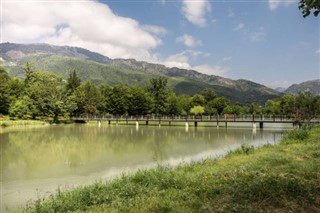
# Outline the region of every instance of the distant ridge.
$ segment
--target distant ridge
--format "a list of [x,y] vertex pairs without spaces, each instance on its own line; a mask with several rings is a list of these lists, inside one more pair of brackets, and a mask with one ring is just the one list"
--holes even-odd
[[75,69],[83,82],[89,80],[97,84],[105,83],[112,86],[117,84],[132,85],[138,85],[142,86],[148,83],[150,79],[159,76],[164,76],[168,78],[168,86],[178,94],[186,94],[191,95],[202,91],[206,88],[213,88],[219,96],[224,96],[232,101],[236,103],[245,104],[256,102],[263,105],[268,99],[277,98],[283,94],[265,86],[248,80],[235,80],[213,75],[207,75],[196,71],[177,68],[169,68],[163,65],[158,64],[154,64],[133,59],[111,59],[98,53],[87,50],[83,48],[64,46],[58,46],[46,44],[26,44],[0,43],[0,58],[2,65],[9,73],[9,75],[21,78],[25,78],[22,68],[27,62],[32,62],[37,70],[45,70],[67,77],[70,70]]
[[301,84],[294,84],[287,88],[284,92],[286,93],[293,94],[297,94],[298,92],[309,91],[315,94],[320,95],[320,79],[316,79],[318,80],[312,80],[300,83]]

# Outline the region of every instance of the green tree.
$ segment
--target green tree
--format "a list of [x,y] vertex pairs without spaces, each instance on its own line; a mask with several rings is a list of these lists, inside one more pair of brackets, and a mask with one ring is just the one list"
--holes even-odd
[[34,69],[34,65],[30,62],[27,62],[25,66],[24,65],[23,69],[25,73],[26,78],[25,79],[25,84],[28,85],[30,81],[31,81],[34,76],[33,75],[35,71]]
[[308,91],[306,92],[299,92],[297,96],[295,98],[293,109],[293,116],[295,120],[299,123],[303,122],[304,121],[310,122],[310,120],[316,117],[318,110],[320,106],[318,104],[318,97],[312,93]]
[[226,98],[222,97],[217,97],[219,98],[216,98],[213,100],[209,102],[209,106],[212,108],[215,108],[216,109],[218,114],[221,115],[221,114],[226,106],[230,103],[229,102]]
[[113,87],[112,92],[109,98],[108,103],[110,113],[114,115],[124,115],[128,114],[128,89],[122,85],[117,85]]
[[168,104],[167,113],[165,114],[170,115],[180,115],[182,112],[182,108],[180,104],[179,105],[179,100],[175,93],[174,92],[170,92],[168,95]]
[[76,108],[76,105],[73,99],[68,96],[65,91],[65,87],[64,82],[62,77],[51,73],[45,72],[33,72],[32,78],[28,83],[26,90],[26,93],[33,102],[33,106],[34,104],[37,108],[37,112],[39,113],[39,116],[48,116],[53,117],[53,121],[56,122],[58,121],[58,115],[65,115]]
[[215,92],[212,88],[206,88],[201,94],[203,95],[205,99],[205,103],[209,103],[207,102],[211,101],[217,97],[216,93]]
[[268,114],[277,115],[281,114],[281,100],[277,99],[273,100],[268,100],[266,103],[265,112]]
[[10,78],[8,82],[8,84],[10,91],[10,101],[11,103],[18,99],[19,98],[24,95],[25,91],[25,86],[24,82],[20,79],[16,78]]
[[38,115],[40,114],[37,108],[34,104],[34,101],[32,100],[27,96],[23,96],[22,98],[18,99],[11,104],[9,111],[9,115],[12,117],[16,117],[22,119],[26,119],[35,118],[37,114]]
[[77,106],[76,110],[72,113],[77,115],[84,114],[89,114],[93,115],[98,113],[98,110],[102,104],[103,100],[103,98],[100,91],[98,87],[96,86],[91,82],[88,81],[83,83],[75,90],[75,97],[77,105]]
[[204,112],[205,111],[203,106],[198,106],[200,105],[196,106],[195,106],[191,108],[190,113],[196,115],[202,115]]
[[8,83],[10,79],[7,72],[5,71],[3,67],[0,67],[0,114],[7,114],[9,109],[10,101],[10,88]]
[[112,93],[112,88],[109,86],[105,84],[101,84],[103,85],[99,85],[99,88],[102,100],[100,106],[99,110],[100,108],[101,113],[106,114],[110,112],[108,102],[109,104],[109,99]]
[[72,70],[69,74],[69,76],[67,80],[66,88],[68,92],[72,93],[80,86],[81,82],[80,78],[77,75],[76,71],[74,70]]
[[287,94],[285,95],[281,98],[280,105],[280,111],[282,115],[286,115],[288,117],[293,117],[293,110],[295,102],[295,97],[291,94]]
[[192,97],[191,97],[187,95],[181,95],[179,96],[178,97],[178,104],[181,111],[180,114],[183,115],[188,115],[192,106]]
[[299,8],[302,13],[304,18],[310,15],[311,12],[313,11],[314,16],[317,17],[320,12],[320,0],[300,0],[299,4]]
[[147,88],[148,92],[150,93],[153,100],[152,108],[152,112],[156,114],[157,115],[161,114],[165,114],[168,105],[167,98],[169,91],[167,87],[167,78],[163,77],[158,77],[160,78],[154,78],[150,80],[150,83]]
[[262,114],[262,107],[258,105],[258,104],[254,102],[255,103],[250,104],[249,109],[249,113],[252,114]]
[[192,98],[192,105],[194,106],[201,105],[199,106],[204,106],[205,104],[205,97],[203,95],[199,94],[195,94]]
[[144,115],[148,114],[150,110],[150,106],[152,101],[150,95],[143,89],[139,87],[135,86],[131,86],[128,91],[128,114],[131,115]]
[[222,113],[225,114],[237,114],[236,109],[236,107],[234,105],[230,104],[228,105],[224,108]]
[[205,113],[208,115],[214,115],[218,114],[218,112],[216,108],[215,107],[216,105],[214,101],[212,100],[208,102],[205,106]]

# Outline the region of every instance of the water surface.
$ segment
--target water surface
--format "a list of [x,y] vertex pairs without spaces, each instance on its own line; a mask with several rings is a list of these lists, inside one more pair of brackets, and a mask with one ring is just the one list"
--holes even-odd
[[94,182],[98,180],[112,178],[125,172],[127,173],[142,169],[154,167],[159,164],[164,164],[173,166],[183,163],[222,156],[229,150],[237,148],[243,144],[260,145],[268,143],[275,144],[281,137],[281,128],[274,129],[270,128],[252,130],[251,128],[233,128],[199,127],[195,128],[155,126],[128,126],[86,125],[60,125],[37,128],[23,127],[2,129],[0,133],[1,167],[1,212],[10,212],[25,205],[32,200],[46,196],[60,188],[61,190],[71,189],[77,186]]

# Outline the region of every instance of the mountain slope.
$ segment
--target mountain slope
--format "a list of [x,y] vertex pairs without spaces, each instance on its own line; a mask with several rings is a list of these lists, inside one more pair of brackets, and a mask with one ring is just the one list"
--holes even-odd
[[237,103],[247,104],[253,102],[257,102],[262,104],[268,99],[280,97],[281,93],[256,83],[245,80],[233,80],[217,76],[203,74],[196,71],[176,68],[168,68],[163,65],[137,61],[133,59],[111,59],[102,55],[82,48],[63,46],[57,46],[45,44],[20,44],[2,43],[0,46],[0,60],[5,68],[9,73],[9,75],[24,78],[23,67],[27,62],[32,62],[37,70],[45,70],[67,77],[69,71],[75,69],[82,81],[90,80],[97,84],[105,83],[111,85],[119,84],[130,85],[138,85],[142,86],[148,83],[150,79],[160,75],[168,78],[168,86],[178,94],[187,94],[192,95],[209,87],[214,89],[218,95],[223,96]]
[[292,85],[284,91],[285,93],[296,94],[299,92],[305,91],[309,91],[315,94],[316,94],[320,95],[320,79],[316,79],[318,80],[312,80],[300,83],[301,84],[294,84]]

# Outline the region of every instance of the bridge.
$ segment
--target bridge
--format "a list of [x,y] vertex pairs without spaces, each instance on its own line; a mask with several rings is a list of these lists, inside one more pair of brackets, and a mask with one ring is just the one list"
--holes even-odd
[[[199,122],[216,124],[216,126],[224,125],[226,128],[228,125],[228,123],[251,123],[254,129],[258,123],[260,128],[264,128],[263,127],[265,123],[288,124],[296,125],[298,124],[294,119],[290,118],[280,115],[243,115],[226,114],[223,116],[216,115],[214,116],[148,116],[116,116],[110,115],[88,116],[76,116],[72,118],[76,122],[84,122],[92,120],[95,120],[101,124],[101,121],[108,121],[109,126],[113,123],[117,124],[121,122],[122,123],[128,124],[133,122],[137,125],[142,124],[148,125],[152,123],[168,125],[172,125],[172,123],[183,123],[187,126],[189,126],[189,123],[193,123],[197,127]],[[319,124],[320,122],[320,118],[317,118],[310,121],[310,123]]]

